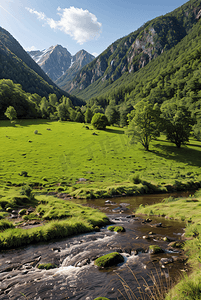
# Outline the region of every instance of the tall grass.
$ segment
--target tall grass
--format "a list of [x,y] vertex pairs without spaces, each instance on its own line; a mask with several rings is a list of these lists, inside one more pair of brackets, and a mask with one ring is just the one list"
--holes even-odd
[[92,224],[83,219],[77,218],[71,218],[70,220],[60,221],[52,221],[42,226],[25,230],[20,228],[10,229],[5,230],[1,233],[0,238],[0,249],[5,249],[19,247],[24,245],[46,241],[49,241],[56,238],[62,238],[81,233],[89,232],[94,230]]
[[151,281],[147,282],[144,278],[142,278],[144,283],[142,284],[140,283],[135,274],[128,265],[128,270],[132,273],[133,277],[133,279],[138,286],[136,291],[134,291],[132,287],[128,285],[128,284],[124,278],[118,273],[117,274],[119,278],[123,288],[123,290],[118,290],[122,297],[126,300],[165,300],[168,292],[171,288],[173,285],[169,275],[164,277],[164,272],[160,269],[155,268],[155,272],[151,272],[149,276]]

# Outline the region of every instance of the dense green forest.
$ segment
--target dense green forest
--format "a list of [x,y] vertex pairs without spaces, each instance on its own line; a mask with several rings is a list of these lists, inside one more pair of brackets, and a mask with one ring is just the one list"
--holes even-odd
[[166,102],[170,102],[173,103],[178,102],[191,111],[192,117],[195,117],[197,121],[197,125],[193,126],[198,137],[201,118],[200,120],[201,91],[201,81],[200,77],[201,65],[201,48],[200,44],[201,38],[201,20],[191,28],[193,29],[189,33],[181,42],[171,49],[165,52],[151,62],[144,68],[133,74],[126,74],[112,84],[113,88],[106,93],[95,98],[91,98],[87,103],[87,107],[93,110],[96,109],[96,112],[104,112],[110,116],[114,110],[116,119],[113,123],[117,123],[123,126],[127,125],[127,114],[133,110],[136,104],[142,100],[147,101],[161,105]]
[[15,84],[12,80],[8,79],[2,79],[0,82],[0,119],[6,119],[5,113],[8,107],[13,107],[17,114],[18,119],[25,118],[23,119],[34,118],[42,118],[54,120],[67,120],[80,122],[84,122],[84,115],[81,111],[80,106],[74,106],[70,98],[63,95],[61,98],[57,98],[57,94],[49,94],[47,98],[39,95],[35,93],[33,94],[25,92],[20,84]]
[[86,66],[80,71],[66,90],[86,100],[104,93],[109,90],[113,90],[117,83],[116,82],[118,79],[118,85],[121,80],[124,80],[124,76],[128,76],[137,73],[152,61],[178,44],[185,36],[189,34],[192,28],[198,21],[200,17],[201,4],[201,0],[191,0],[175,10],[163,16],[158,17],[143,24],[140,28],[126,36],[116,41],[111,45],[92,62]]

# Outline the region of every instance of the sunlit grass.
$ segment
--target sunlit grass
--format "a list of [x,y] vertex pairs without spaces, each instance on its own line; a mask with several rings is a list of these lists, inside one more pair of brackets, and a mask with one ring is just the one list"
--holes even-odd
[[[169,184],[173,185],[179,182],[191,182],[200,181],[200,176],[201,158],[200,160],[201,143],[193,140],[190,141],[190,145],[177,150],[176,146],[166,141],[164,137],[152,142],[149,152],[145,151],[141,145],[130,145],[129,141],[122,128],[110,127],[104,131],[95,131],[98,135],[93,135],[94,130],[90,125],[88,130],[83,124],[71,122],[50,122],[47,120],[20,120],[15,127],[11,125],[9,121],[0,121],[0,142],[1,146],[0,159],[0,184],[11,182],[11,184],[33,183],[37,186],[55,187],[58,183],[64,187],[57,187],[67,191],[72,191],[79,188],[94,188],[105,189],[110,186],[123,185],[130,186],[134,177],[139,176],[139,180],[145,180],[153,183],[159,185]],[[79,183],[80,177],[87,180]],[[24,176],[22,172],[27,172],[28,176]],[[34,130],[38,130],[38,134],[34,134]]]

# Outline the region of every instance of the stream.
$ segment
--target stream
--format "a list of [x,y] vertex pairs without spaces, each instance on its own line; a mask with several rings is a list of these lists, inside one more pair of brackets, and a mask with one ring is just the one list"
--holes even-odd
[[[122,225],[126,231],[121,233],[110,232],[106,227],[101,228],[100,232],[94,232],[71,237],[46,243],[42,243],[25,247],[0,252],[0,299],[4,300],[60,300],[69,299],[76,300],[80,299],[85,300],[92,300],[100,296],[109,298],[110,300],[119,299],[129,299],[126,295],[120,277],[124,279],[138,298],[140,289],[139,286],[143,286],[146,280],[149,286],[154,284],[150,276],[151,273],[156,274],[160,268],[161,277],[165,282],[169,277],[173,280],[178,277],[180,273],[186,271],[183,254],[181,250],[173,250],[168,246],[169,242],[162,239],[166,237],[171,241],[176,241],[181,239],[184,232],[185,223],[169,220],[163,217],[153,218],[147,222],[143,220],[143,217],[136,217],[132,215],[133,210],[141,204],[149,204],[160,202],[163,198],[171,196],[162,194],[133,197],[113,198],[106,202],[107,199],[89,200],[76,200],[75,202],[97,208],[105,212],[112,222],[118,225]],[[124,257],[124,262],[114,267],[104,270],[99,270],[94,264],[94,260],[98,257],[112,252],[120,252]],[[165,253],[155,254],[148,253],[148,246],[154,244],[159,245]],[[50,263],[55,264],[57,268],[47,270],[43,270],[36,268],[39,263]],[[134,273],[138,281],[138,283],[132,273]],[[181,196],[178,193],[173,196]],[[183,197],[188,194],[182,193]]]

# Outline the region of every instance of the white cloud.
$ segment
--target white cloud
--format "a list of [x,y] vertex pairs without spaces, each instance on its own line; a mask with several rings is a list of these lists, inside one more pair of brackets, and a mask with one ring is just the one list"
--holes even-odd
[[88,11],[81,8],[76,8],[72,6],[69,8],[61,9],[59,6],[57,10],[59,12],[57,13],[60,17],[60,21],[55,21],[54,19],[46,17],[44,13],[40,12],[30,8],[26,8],[29,12],[36,15],[38,19],[43,20],[53,29],[57,29],[69,35],[80,44],[82,44],[87,41],[94,39],[100,35],[101,31],[102,24],[97,21],[97,17],[93,14]]
[[37,12],[36,10],[26,7],[27,10],[31,13],[36,15],[38,19],[42,20],[46,20],[46,18],[45,14],[41,12]]

